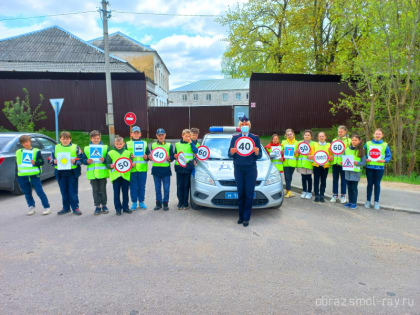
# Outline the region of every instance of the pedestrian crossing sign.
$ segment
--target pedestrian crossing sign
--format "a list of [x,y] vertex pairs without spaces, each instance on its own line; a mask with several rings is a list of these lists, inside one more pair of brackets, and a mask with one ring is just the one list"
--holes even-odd
[[100,160],[103,156],[103,146],[101,145],[90,145],[89,148],[89,155],[90,159],[91,159],[95,162],[100,162]]
[[353,171],[354,169],[354,156],[352,155],[346,155],[342,156],[342,167],[344,171]]
[[32,150],[23,150],[22,155],[22,164],[26,166],[32,166],[32,162],[33,156]]

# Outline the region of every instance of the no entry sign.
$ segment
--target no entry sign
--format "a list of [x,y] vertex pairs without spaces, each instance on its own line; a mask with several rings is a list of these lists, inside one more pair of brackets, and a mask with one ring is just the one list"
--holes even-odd
[[129,126],[131,126],[135,124],[136,122],[136,116],[133,112],[129,112],[125,114],[124,119],[125,123]]
[[325,165],[328,161],[329,160],[329,156],[327,152],[322,150],[316,151],[313,158],[315,162],[316,163],[321,166]]

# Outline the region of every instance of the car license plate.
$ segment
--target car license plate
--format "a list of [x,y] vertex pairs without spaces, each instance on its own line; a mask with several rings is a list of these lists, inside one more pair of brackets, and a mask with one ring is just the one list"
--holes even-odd
[[[225,192],[225,199],[238,199],[238,192]],[[253,200],[254,199],[256,198],[256,192],[254,192]]]

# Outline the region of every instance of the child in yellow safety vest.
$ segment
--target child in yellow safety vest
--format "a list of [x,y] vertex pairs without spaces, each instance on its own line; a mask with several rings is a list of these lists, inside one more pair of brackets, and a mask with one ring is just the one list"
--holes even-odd
[[[296,152],[297,160],[298,158],[297,165],[297,171],[301,174],[302,184],[302,190],[301,199],[312,199],[312,180],[313,168],[312,161],[307,157],[313,149],[313,144],[312,137],[313,135],[311,130],[304,130],[304,139],[302,142],[306,143],[309,147],[309,151],[305,152],[307,154],[301,154],[299,150],[299,144]],[[307,148],[307,146],[304,147]]]
[[59,186],[62,197],[63,209],[56,214],[63,215],[69,213],[73,210],[73,214],[78,215],[82,215],[82,213],[79,209],[78,186],[78,180],[81,174],[81,168],[83,153],[78,145],[72,143],[72,138],[70,133],[66,131],[60,132],[60,143],[56,145],[51,155],[50,163],[54,165],[56,169],[55,173]]
[[[129,208],[129,196],[130,174],[130,169],[122,173],[117,171],[116,164],[117,160],[121,158],[131,159],[131,152],[126,149],[124,139],[120,136],[115,136],[114,146],[108,153],[105,159],[105,163],[110,170],[110,179],[112,183],[113,187],[114,195],[114,204],[117,216],[121,216],[122,212],[131,214],[132,212]],[[120,193],[122,193],[122,202],[121,204]],[[121,161],[122,164],[125,161]]]
[[345,149],[350,146],[351,142],[351,138],[347,136],[348,131],[346,126],[342,125],[337,129],[338,137],[334,138],[333,141],[339,140],[344,143],[344,149],[343,153],[337,155],[332,153],[333,155],[333,160],[331,164],[332,165],[333,181],[333,195],[330,201],[334,203],[338,200],[339,181],[341,177],[341,186],[340,188],[341,192],[340,199],[339,199],[342,204],[346,203],[346,183],[345,174],[343,170],[341,164],[340,166],[341,157],[344,153]]
[[[191,137],[191,131],[188,129],[184,129],[182,132],[182,141],[175,143],[175,152],[174,156],[176,160],[175,163],[175,170],[177,178],[177,188],[178,206],[178,210],[187,210],[189,207],[189,200],[190,180],[191,174],[194,169],[194,156],[198,151],[196,145],[192,142]],[[179,154],[183,152],[183,156]]]
[[287,129],[285,133],[286,139],[282,141],[281,146],[282,146],[283,164],[284,174],[286,185],[286,189],[285,198],[289,198],[295,196],[295,194],[291,192],[291,185],[294,171],[297,165],[297,161],[295,153],[297,149],[298,142],[295,138],[295,134],[293,129]]
[[110,212],[107,207],[107,190],[106,192],[107,179],[109,176],[109,170],[105,163],[105,158],[108,152],[108,146],[103,144],[101,140],[101,133],[96,130],[90,131],[90,144],[84,148],[84,152],[82,160],[82,164],[87,165],[86,175],[91,184],[94,203],[95,208],[94,215],[106,214]]
[[277,169],[281,173],[285,172],[284,171],[283,167],[282,154],[282,147],[279,141],[279,137],[278,134],[274,133],[271,138],[271,142],[265,146],[265,148],[271,159],[272,163]]
[[380,194],[380,185],[383,175],[384,175],[385,165],[387,163],[391,160],[392,156],[390,149],[387,143],[383,141],[384,135],[382,129],[378,129],[374,131],[373,139],[365,144],[366,158],[367,156],[366,165],[367,189],[367,200],[365,204],[365,208],[371,208],[371,202],[372,192],[374,188],[374,210],[380,210],[379,200]]
[[35,201],[32,195],[32,187],[35,190],[44,208],[43,215],[47,215],[51,213],[48,198],[43,190],[41,180],[40,181],[41,168],[44,163],[41,152],[38,148],[33,148],[31,142],[31,137],[28,135],[23,135],[19,138],[19,142],[22,147],[16,151],[17,177],[17,181],[21,190],[25,196],[29,210],[28,209],[27,215],[31,215],[35,214]]
[[133,162],[133,168],[131,169],[130,184],[130,192],[132,204],[131,209],[133,211],[137,210],[137,201],[139,208],[145,210],[147,207],[144,202],[145,198],[145,192],[147,176],[148,166],[148,156],[150,153],[147,142],[145,140],[141,140],[141,130],[139,126],[133,126],[131,134],[131,140],[127,142],[126,146],[128,151],[130,151]]
[[315,202],[325,202],[324,195],[326,187],[326,181],[328,174],[330,163],[333,159],[330,149],[330,143],[326,142],[326,133],[322,131],[318,133],[318,142],[313,143],[312,150],[309,156],[310,159],[314,161],[312,164],[314,166],[313,170],[314,178],[314,182]]
[[[355,134],[351,138],[351,143],[346,149],[344,154],[340,162],[339,162],[341,166],[345,166],[350,169],[345,171],[345,177],[347,185],[348,195],[348,202],[343,206],[351,209],[357,209],[358,185],[359,180],[360,182],[361,173],[362,169],[365,164],[366,160],[362,141],[360,136]],[[350,159],[351,156],[352,162]]]

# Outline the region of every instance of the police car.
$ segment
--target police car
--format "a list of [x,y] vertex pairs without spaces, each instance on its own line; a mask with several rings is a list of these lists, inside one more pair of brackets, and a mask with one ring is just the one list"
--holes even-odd
[[[236,184],[234,178],[234,172],[233,159],[228,156],[228,152],[231,140],[233,134],[240,130],[235,127],[210,127],[208,135],[206,134],[201,145],[207,147],[210,152],[209,156],[206,160],[199,160],[195,169],[195,173],[191,178],[191,208],[196,209],[201,207],[216,208],[228,208],[235,209],[238,205],[238,196]],[[256,183],[253,204],[253,208],[279,208],[283,202],[283,185],[281,176],[279,172],[272,164],[269,156],[261,145],[262,157],[257,162],[258,175]]]

